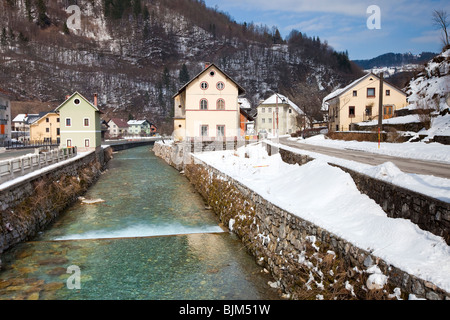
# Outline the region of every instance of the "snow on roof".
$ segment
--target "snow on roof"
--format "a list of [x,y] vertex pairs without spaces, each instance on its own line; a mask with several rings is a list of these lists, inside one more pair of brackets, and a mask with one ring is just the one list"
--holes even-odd
[[27,114],[19,114],[11,121],[14,122],[24,122],[26,117],[27,117]]
[[241,106],[241,108],[246,109],[251,109],[251,105],[250,101],[246,98],[238,98],[238,102]]
[[285,96],[278,93],[275,93],[267,99],[263,101],[260,105],[275,105],[277,102],[277,97],[278,99],[278,103],[281,104],[289,104],[298,114],[302,114],[304,113],[296,104],[291,101]]
[[129,125],[141,125],[145,123],[146,122],[148,121],[146,120],[130,120],[126,123]]

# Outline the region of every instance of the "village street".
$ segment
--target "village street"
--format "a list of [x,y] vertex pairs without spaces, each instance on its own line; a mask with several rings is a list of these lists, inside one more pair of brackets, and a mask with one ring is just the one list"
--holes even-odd
[[289,140],[286,136],[279,139],[279,143],[292,147],[302,149],[313,152],[315,152],[338,158],[349,160],[376,166],[389,161],[393,163],[401,170],[406,173],[412,173],[426,175],[431,175],[444,178],[450,178],[450,164],[441,162],[420,160],[407,158],[403,158],[371,153],[357,150],[341,149],[332,148],[296,142]]

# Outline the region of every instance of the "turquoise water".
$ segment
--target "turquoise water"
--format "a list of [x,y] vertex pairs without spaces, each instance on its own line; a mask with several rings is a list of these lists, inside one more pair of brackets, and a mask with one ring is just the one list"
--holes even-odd
[[84,204],[80,201],[64,212],[55,223],[32,241],[23,243],[2,255],[3,269],[0,273],[0,299],[114,299],[129,300],[150,299],[155,300],[214,299],[279,299],[278,293],[266,283],[272,280],[254,261],[237,238],[221,228],[213,212],[206,210],[202,199],[183,176],[154,155],[148,146],[123,151],[115,154],[101,178],[84,196],[88,199],[100,199],[104,202],[93,204]]

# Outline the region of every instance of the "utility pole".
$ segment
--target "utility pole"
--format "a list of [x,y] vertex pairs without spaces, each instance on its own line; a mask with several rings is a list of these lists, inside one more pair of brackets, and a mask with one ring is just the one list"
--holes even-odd
[[380,148],[381,137],[381,133],[383,129],[382,125],[383,117],[383,72],[381,72],[379,77],[380,79],[379,94],[379,98],[378,125],[378,148]]

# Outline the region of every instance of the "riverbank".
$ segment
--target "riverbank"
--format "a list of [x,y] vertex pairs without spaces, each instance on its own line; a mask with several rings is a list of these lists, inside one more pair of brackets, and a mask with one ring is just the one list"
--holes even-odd
[[[196,154],[190,157],[176,153],[170,145],[157,143],[154,149],[155,153],[165,156],[172,154],[172,162],[178,162],[175,157],[188,160],[182,167],[187,177],[218,215],[223,223],[239,236],[256,260],[270,270],[280,286],[293,299],[448,299],[450,295],[446,292],[448,272],[442,268],[434,273],[429,264],[436,259],[437,247],[449,248],[442,239],[418,230],[413,224],[399,219],[391,219],[394,228],[400,223],[402,232],[392,231],[401,238],[387,238],[389,245],[382,249],[383,238],[371,237],[360,228],[374,219],[388,219],[381,208],[354,187],[349,195],[346,191],[355,184],[349,175],[326,164],[316,162],[300,167],[282,162],[279,155],[268,157],[263,147],[260,152],[233,151]],[[417,232],[418,240],[411,243],[413,247],[401,253],[404,244],[402,240],[406,232]],[[323,177],[322,171],[329,173],[331,178],[336,176],[336,183],[344,181],[336,190],[328,190],[329,180]],[[404,264],[408,259],[408,250],[419,247],[423,249],[417,260]],[[372,220],[356,218],[354,213],[377,211]],[[307,175],[300,180],[293,184],[292,180],[299,174]],[[349,198],[354,199],[342,207],[342,200]],[[368,245],[364,244],[364,238],[375,239]],[[340,195],[333,200],[332,194]],[[358,199],[366,203],[362,206]],[[356,204],[350,209],[350,203]],[[296,193],[296,188],[303,190]]]
[[44,170],[19,178],[1,185],[0,200],[0,254],[17,244],[33,237],[40,231],[53,222],[62,211],[76,201],[78,197],[86,192],[91,185],[95,183],[100,176],[106,165],[112,156],[112,149],[108,147],[85,153],[81,153],[76,157],[48,167]]

